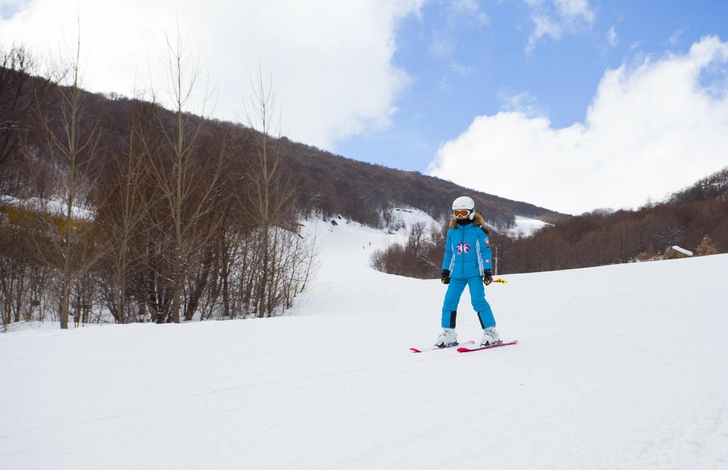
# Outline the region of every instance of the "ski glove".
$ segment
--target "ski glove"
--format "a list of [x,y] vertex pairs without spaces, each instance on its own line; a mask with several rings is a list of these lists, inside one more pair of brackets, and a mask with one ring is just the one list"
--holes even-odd
[[490,285],[492,281],[492,270],[485,270],[484,273],[484,277],[483,279],[486,286]]
[[441,280],[442,284],[449,284],[450,282],[450,271],[448,270],[442,270],[441,276]]

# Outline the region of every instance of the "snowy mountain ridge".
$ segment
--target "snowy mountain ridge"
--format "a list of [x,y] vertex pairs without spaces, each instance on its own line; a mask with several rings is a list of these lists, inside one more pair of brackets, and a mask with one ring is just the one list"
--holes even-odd
[[[0,403],[0,469],[74,468],[359,469],[495,468],[504,469],[720,469],[728,467],[728,321],[724,289],[728,282],[728,255],[507,276],[508,283],[486,288],[503,339],[519,339],[518,346],[464,355],[448,350],[412,355],[407,347],[431,345],[439,332],[440,308],[445,289],[437,280],[416,280],[379,273],[368,267],[371,251],[401,237],[355,224],[316,223],[321,253],[318,275],[297,306],[283,317],[237,321],[118,325],[62,330],[33,329],[0,335],[0,375],[3,379],[3,399]],[[466,292],[459,308],[458,329],[461,340],[479,339],[479,327]]]

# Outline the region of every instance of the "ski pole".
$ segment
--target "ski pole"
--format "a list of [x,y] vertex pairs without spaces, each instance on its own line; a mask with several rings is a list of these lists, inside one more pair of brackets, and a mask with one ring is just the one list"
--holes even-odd
[[492,283],[499,283],[506,284],[507,282],[508,281],[502,278],[498,277],[498,278],[492,280]]

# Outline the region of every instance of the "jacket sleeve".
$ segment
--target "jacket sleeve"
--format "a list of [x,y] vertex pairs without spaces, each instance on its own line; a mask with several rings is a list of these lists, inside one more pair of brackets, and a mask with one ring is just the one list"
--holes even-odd
[[442,270],[451,270],[451,266],[453,255],[451,240],[450,234],[450,230],[448,230],[445,246],[445,252],[443,261],[442,266]]
[[483,233],[481,252],[483,270],[492,270],[492,253],[489,240],[489,236],[485,233]]

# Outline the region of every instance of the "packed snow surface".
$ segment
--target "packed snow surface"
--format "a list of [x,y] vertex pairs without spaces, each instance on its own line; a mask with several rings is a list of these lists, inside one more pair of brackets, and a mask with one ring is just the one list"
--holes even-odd
[[[503,339],[519,339],[519,345],[461,355],[453,349],[413,354],[407,348],[432,346],[439,332],[440,310],[445,288],[438,280],[416,280],[378,273],[368,267],[371,253],[399,236],[341,222],[337,227],[320,223],[321,266],[314,284],[290,315],[278,318],[162,325],[144,324],[94,326],[63,331],[36,327],[0,334],[0,469],[17,469],[484,469],[728,469],[728,255],[534,274],[504,276],[508,284],[493,284],[486,289]],[[461,303],[458,330],[461,341],[480,338],[479,326],[466,293]]]

